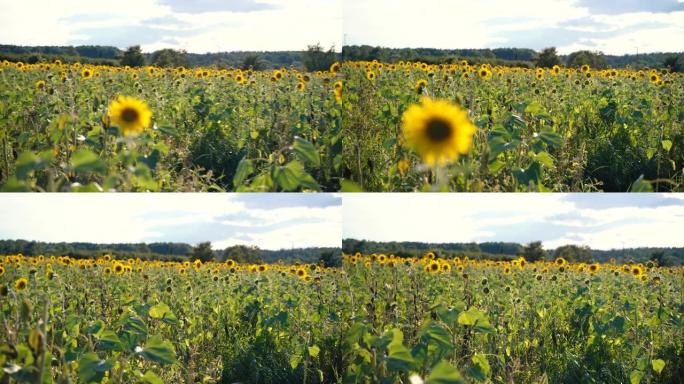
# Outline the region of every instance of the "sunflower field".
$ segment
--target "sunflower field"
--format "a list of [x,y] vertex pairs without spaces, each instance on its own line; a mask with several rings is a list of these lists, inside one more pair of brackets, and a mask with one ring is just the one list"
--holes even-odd
[[13,255],[0,257],[0,322],[4,330],[0,337],[0,382],[53,383],[167,383],[171,382],[332,383],[677,383],[684,376],[683,315],[684,269],[646,264],[575,264],[562,259],[530,263],[521,258],[504,261],[470,260],[466,257],[441,258],[430,252],[419,258],[404,258],[381,254],[343,256],[343,267],[332,269],[316,265],[240,264],[233,262],[193,262],[118,260],[107,255],[94,259]]
[[425,63],[401,62],[391,64],[374,62],[343,62],[341,72],[345,79],[345,95],[343,120],[344,140],[343,191],[545,191],[568,192],[607,191],[681,191],[684,187],[682,178],[684,163],[684,75],[661,70],[593,69],[586,65],[580,68],[527,68],[472,65],[467,62],[434,65]]
[[199,68],[133,68],[54,63],[42,64],[5,63],[0,66],[0,188],[7,191],[338,191],[342,166],[341,83],[335,76],[340,64],[333,65],[329,71],[310,73],[287,68],[263,71]]

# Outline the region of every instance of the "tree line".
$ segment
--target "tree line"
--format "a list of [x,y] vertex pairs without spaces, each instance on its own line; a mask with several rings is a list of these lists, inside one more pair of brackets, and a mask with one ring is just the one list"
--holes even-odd
[[212,260],[221,262],[230,259],[243,263],[258,263],[265,262],[272,263],[282,261],[286,263],[322,263],[327,266],[335,266],[341,263],[340,248],[324,247],[298,248],[292,249],[270,250],[261,249],[254,246],[236,245],[221,249],[214,249],[210,242],[203,242],[193,246],[186,243],[165,242],[147,243],[122,243],[106,244],[83,242],[64,242],[54,243],[24,240],[0,240],[0,255],[7,255],[20,254],[27,256],[49,255],[62,256],[68,256],[76,258],[93,258],[109,254],[119,259],[138,258],[145,260],[185,261],[199,259],[205,262]]
[[664,266],[684,264],[684,248],[668,247],[649,247],[603,250],[594,250],[587,246],[571,245],[566,245],[553,249],[545,249],[541,241],[536,241],[525,244],[509,242],[430,243],[416,242],[381,242],[353,239],[344,239],[342,243],[342,251],[347,254],[353,254],[357,252],[364,254],[379,253],[392,254],[403,257],[420,257],[428,252],[432,252],[441,257],[447,258],[467,256],[472,259],[509,260],[522,256],[528,261],[545,260],[554,260],[558,257],[562,257],[571,262],[607,262],[614,260],[619,263],[632,262],[645,262],[653,260]]
[[531,49],[521,48],[469,49],[400,48],[391,48],[363,45],[343,46],[342,55],[344,60],[380,61],[394,63],[400,61],[419,61],[432,64],[449,63],[456,63],[466,58],[471,64],[488,63],[494,65],[533,67],[551,67],[555,65],[563,65],[569,67],[578,67],[587,64],[596,69],[629,67],[636,68],[665,68],[678,72],[684,71],[684,53],[658,53],[615,55],[607,55],[601,52],[595,52],[584,50],[574,52],[568,55],[559,55],[555,47],[546,48],[539,52]]
[[162,67],[200,67],[233,68],[260,70],[284,67],[293,67],[310,71],[327,70],[334,61],[339,60],[339,56],[334,46],[327,49],[318,44],[313,44],[301,51],[272,51],[254,52],[240,51],[197,54],[188,52],[184,50],[166,49],[157,50],[151,53],[143,53],[139,45],[129,47],[125,50],[109,46],[28,46],[0,45],[0,60],[6,60],[16,62],[20,61],[31,64],[60,60],[64,63],[72,63],[76,62],[99,65],[127,66],[136,67],[151,65]]

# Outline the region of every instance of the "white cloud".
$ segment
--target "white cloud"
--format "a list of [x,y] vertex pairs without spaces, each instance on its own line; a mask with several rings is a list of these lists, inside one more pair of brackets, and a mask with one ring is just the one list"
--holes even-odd
[[[291,202],[293,206],[273,209],[246,208],[244,202],[236,200],[238,195],[228,194],[2,194],[0,198],[0,239],[22,239],[53,242],[72,241],[111,243],[167,241],[195,243],[201,241],[212,241],[217,248],[233,244],[257,245],[263,249],[322,246],[340,246],[341,234],[341,205],[331,205],[311,208],[304,206],[307,199],[316,199],[324,195],[299,194],[300,201]],[[249,195],[243,199],[264,198],[259,194]]]
[[623,195],[616,207],[617,196],[598,194],[470,194],[347,194],[344,198],[344,218],[343,237],[381,241],[458,242],[511,241],[523,243],[542,239],[546,248],[553,248],[566,244],[588,245],[597,249],[648,246],[684,246],[681,230],[684,225],[684,200],[666,194],[650,195]]
[[[665,9],[672,10],[676,8],[624,5],[622,11],[617,1],[613,12],[603,15],[599,10],[584,6],[573,0],[520,0],[516,1],[494,0],[471,1],[463,0],[423,0],[418,2],[411,0],[344,0],[344,31],[347,44],[366,44],[399,48],[408,47],[446,48],[444,49],[514,47],[540,49],[549,46],[557,46],[560,53],[566,54],[578,49],[601,50],[609,54],[633,53],[638,45],[640,52],[669,51],[681,51],[680,41],[684,36],[684,12],[660,12]],[[663,23],[655,29],[652,23]]]
[[[72,0],[24,0],[19,2],[10,0],[0,0],[0,26],[0,41],[5,44],[36,45],[112,44],[121,48],[139,42],[145,51],[163,48],[185,49],[197,53],[242,50],[303,50],[309,44],[319,42],[323,45],[341,47],[342,28],[341,9],[341,0],[273,0],[260,2],[269,7],[249,12],[235,11],[219,11],[196,13],[178,12],[156,0],[128,0],[106,1]],[[224,3],[223,9],[229,9],[231,4]],[[215,2],[216,8],[222,5]],[[166,22],[159,23],[160,18]]]

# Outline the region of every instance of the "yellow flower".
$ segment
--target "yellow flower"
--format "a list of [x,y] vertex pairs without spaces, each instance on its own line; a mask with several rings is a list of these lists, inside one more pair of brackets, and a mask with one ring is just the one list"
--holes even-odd
[[366,74],[366,78],[370,81],[371,81],[375,80],[376,76],[374,72],[370,71],[369,70]]
[[299,82],[296,87],[297,90],[299,91],[303,91],[305,88],[305,83],[303,82]]
[[14,286],[17,291],[21,291],[27,288],[28,286],[28,279],[23,277],[16,280]]
[[82,80],[83,79],[88,79],[92,78],[94,73],[93,72],[92,70],[88,68],[84,68],[81,73]]
[[403,177],[405,173],[408,169],[410,164],[408,160],[407,159],[403,159],[399,161],[397,165],[397,168],[401,176]]
[[36,90],[42,90],[45,88],[46,82],[44,80],[40,80],[35,83]]
[[424,89],[427,85],[427,80],[423,79],[419,79],[416,83],[415,87],[416,91],[418,94],[422,94],[422,93]]
[[452,160],[457,160],[460,154],[468,154],[476,128],[469,119],[466,110],[446,100],[435,100],[423,97],[420,104],[416,104],[409,107],[402,117],[402,129],[407,145],[418,152],[422,157],[424,162],[429,165],[438,164],[442,165]]
[[138,134],[148,127],[151,121],[152,113],[145,102],[137,98],[124,96],[120,96],[110,104],[108,110],[108,115],[113,125],[118,126],[124,135]]
[[123,264],[122,264],[118,262],[114,263],[113,269],[116,274],[120,274],[124,273],[124,268]]
[[590,66],[586,64],[581,66],[581,71],[584,73],[586,73],[590,71]]

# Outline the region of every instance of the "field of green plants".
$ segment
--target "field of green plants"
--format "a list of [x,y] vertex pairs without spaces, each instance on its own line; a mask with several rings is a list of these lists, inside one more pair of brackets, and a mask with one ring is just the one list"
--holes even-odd
[[[437,65],[410,63],[349,62],[343,65],[341,71],[345,78],[344,145],[344,191],[536,191],[578,192],[587,191],[681,191],[683,187],[684,147],[684,77],[680,74],[657,70],[571,68],[533,69],[508,67],[472,66],[466,62]],[[477,130],[472,136],[472,144],[460,139],[466,150],[455,156],[458,140],[448,145],[449,133],[436,131],[437,136],[429,137],[430,120],[440,122],[451,113],[442,107],[423,108],[423,114],[405,113],[422,99],[443,100],[464,111]],[[421,143],[407,137],[408,126],[416,131],[415,121],[426,124]],[[441,152],[450,160],[438,166],[431,164],[431,156]],[[459,130],[457,118],[450,129]]]
[[[307,73],[285,68],[269,71],[198,69],[127,68],[57,64],[29,64],[4,62],[0,67],[0,187],[5,191],[241,191],[338,191],[342,165],[341,114],[334,87],[336,75],[334,71]],[[121,97],[131,98],[117,109],[115,102]],[[135,129],[127,129],[126,119],[135,124]]]
[[217,383],[601,383],[678,383],[684,375],[683,268],[663,268],[652,265],[574,264],[563,261],[526,263],[523,259],[503,262],[437,258],[428,252],[424,257],[407,259],[384,255],[345,255],[343,267],[332,269],[311,265],[208,263],[115,260],[108,256],[83,260],[60,257],[5,256],[0,261],[0,326],[0,382],[39,383]]

